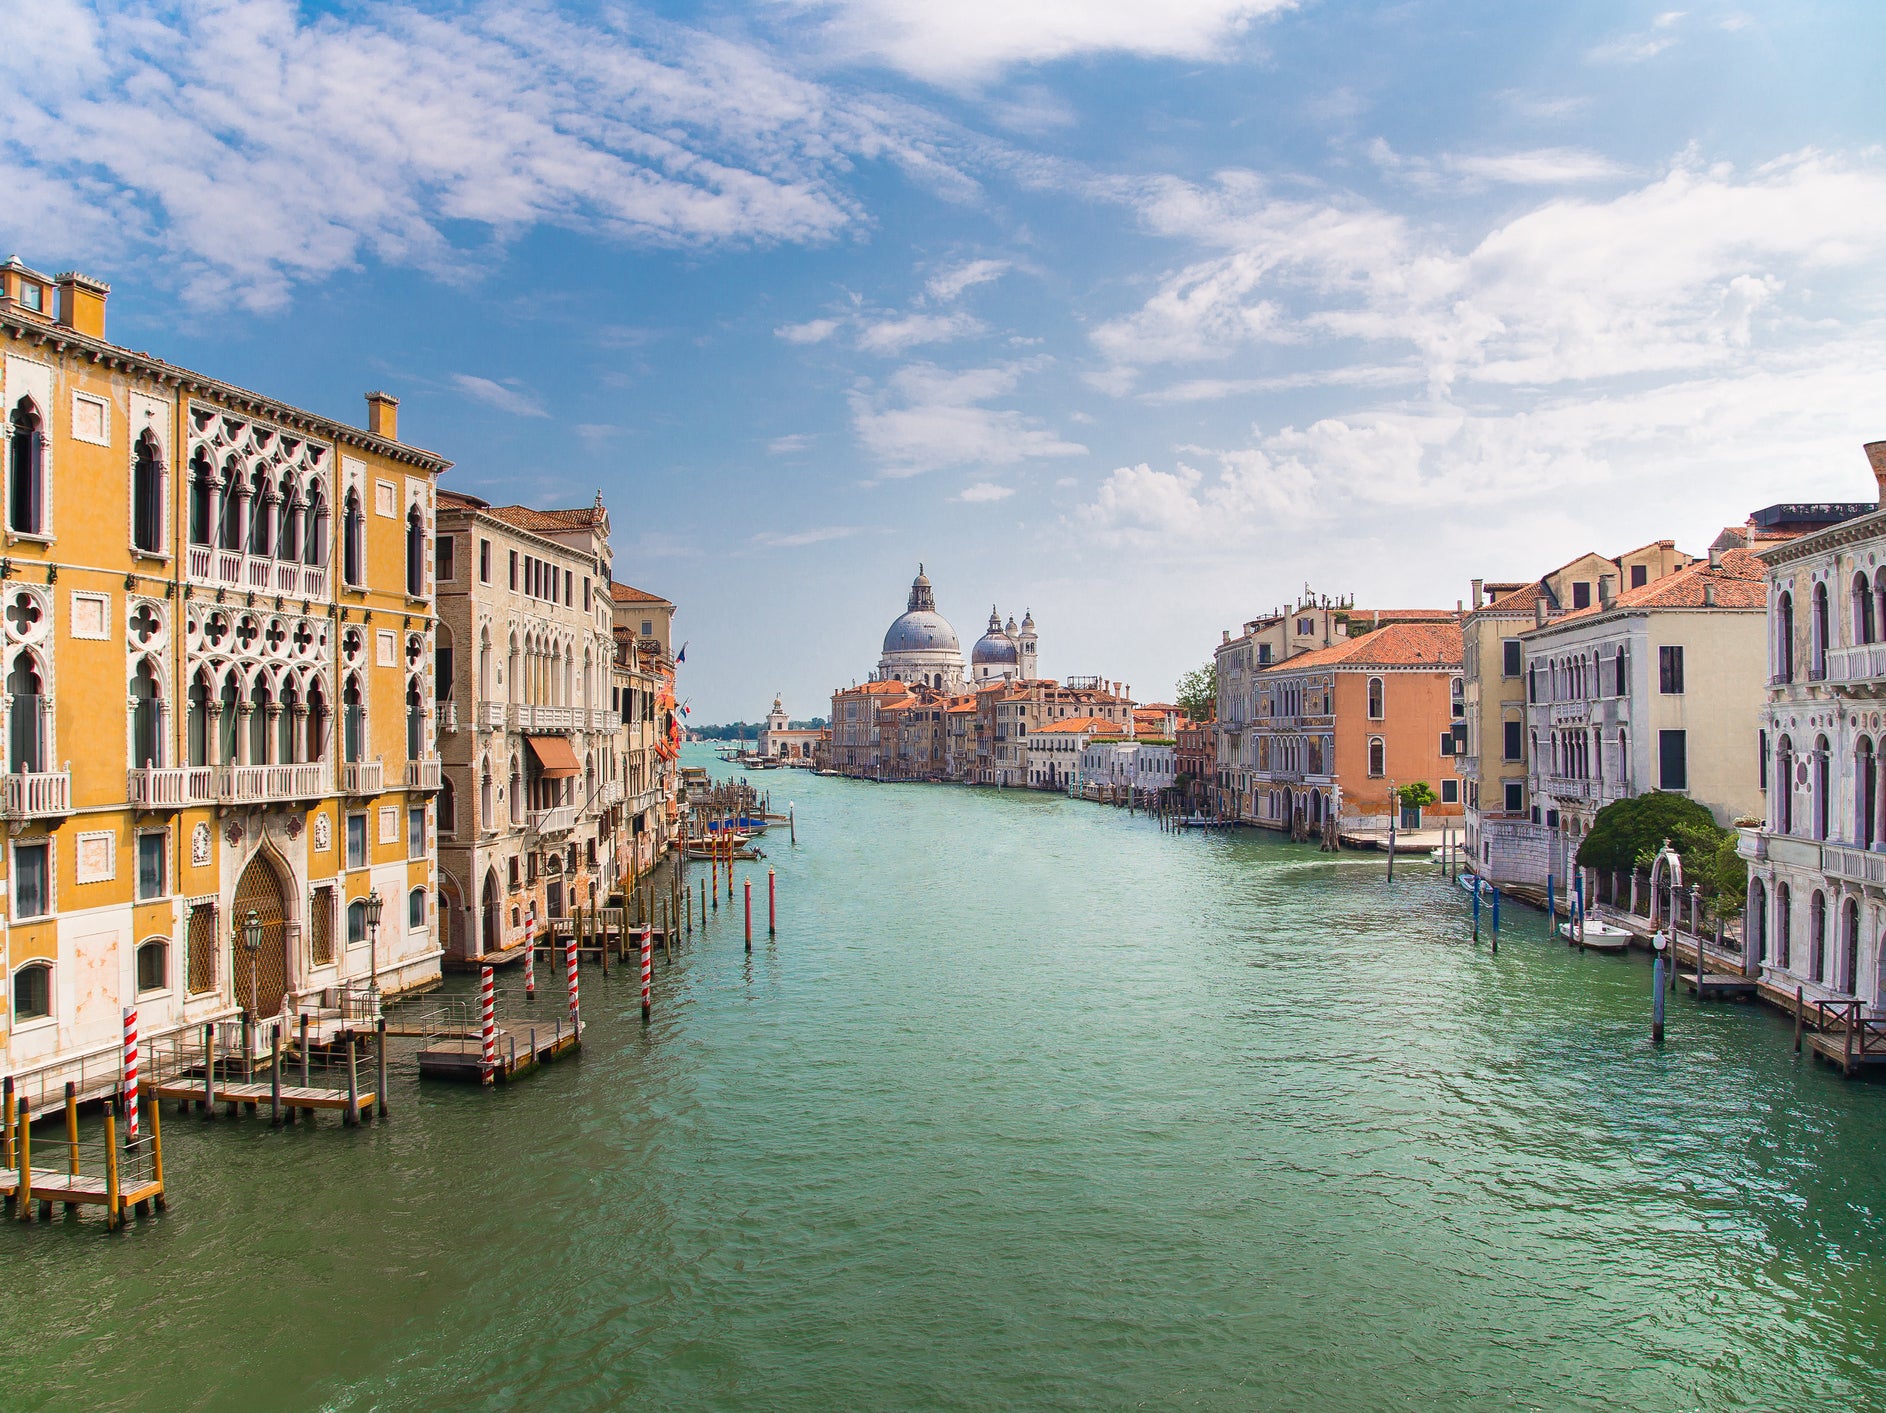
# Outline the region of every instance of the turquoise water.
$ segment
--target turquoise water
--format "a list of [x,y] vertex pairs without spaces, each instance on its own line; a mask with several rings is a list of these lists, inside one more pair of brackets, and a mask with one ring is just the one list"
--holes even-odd
[[764,938],[764,863],[756,871],[760,933],[749,961],[726,900],[702,940],[657,972],[653,1025],[643,1031],[631,974],[584,971],[584,1054],[490,1094],[417,1079],[397,1054],[390,1121],[356,1131],[165,1117],[173,1209],[114,1237],[95,1221],[0,1228],[10,1327],[0,1359],[0,1408],[1485,1409],[1865,1407],[1886,1404],[1880,1355],[1886,1087],[1845,1081],[1792,1056],[1787,1025],[1752,1009],[1673,1003],[1666,1047],[1649,1046],[1649,967],[1548,944],[1541,915],[1514,908],[1497,958],[1467,940],[1465,899],[1422,863],[1386,884],[1379,856],[1328,857],[1256,837],[1173,836],[1115,810],[1022,793],[859,783],[780,773],[753,778],[798,803],[799,846],[766,836],[781,887],[781,935]]

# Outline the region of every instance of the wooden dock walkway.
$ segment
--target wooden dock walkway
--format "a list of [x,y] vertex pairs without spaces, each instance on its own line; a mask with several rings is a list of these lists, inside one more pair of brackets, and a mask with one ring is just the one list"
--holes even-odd
[[[112,1198],[109,1181],[106,1176],[74,1174],[68,1170],[30,1168],[29,1203],[110,1206]],[[161,1202],[164,1192],[162,1183],[152,1178],[141,1183],[123,1187],[116,1193],[120,1208],[141,1206],[146,1203]],[[17,1169],[0,1170],[0,1197],[11,1200],[19,1193],[20,1185]]]
[[[352,1094],[346,1089],[284,1083],[279,1090],[280,1107],[310,1113],[316,1110],[354,1111],[355,1118],[370,1114],[379,1100],[376,1089],[359,1090]],[[275,1103],[276,1091],[271,1082],[219,1081],[213,1089],[213,1102],[228,1104],[232,1117],[240,1104],[252,1114]],[[187,1104],[193,1101],[201,1109],[211,1100],[211,1092],[205,1078],[178,1076],[161,1080],[142,1080],[139,1091],[158,1100],[175,1100]]]
[[527,1070],[577,1049],[580,1044],[580,1028],[565,1021],[541,1026],[528,1026],[514,1021],[501,1024],[496,1031],[496,1060],[487,1066],[480,1034],[473,1032],[460,1035],[433,1035],[431,1043],[417,1053],[420,1076],[476,1081],[486,1085],[506,1081]]

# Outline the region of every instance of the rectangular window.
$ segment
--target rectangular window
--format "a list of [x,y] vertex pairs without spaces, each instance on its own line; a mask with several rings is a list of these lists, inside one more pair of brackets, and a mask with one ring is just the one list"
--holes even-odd
[[513,592],[519,589],[519,557],[517,552],[514,550],[509,552],[509,587]]
[[1441,784],[1441,792],[1440,796],[1442,803],[1459,803],[1459,781],[1454,779],[1442,779]]
[[1444,756],[1451,756],[1455,754],[1454,745],[1454,736],[1451,730],[1440,734],[1440,754]]
[[592,610],[591,588],[591,581],[587,575],[582,579],[582,590],[583,608],[586,613]]
[[44,842],[15,845],[13,870],[14,916],[19,919],[36,918],[50,913],[50,845]]
[[364,813],[352,813],[346,817],[346,867],[350,869],[365,868],[368,863],[368,816]]
[[563,573],[564,593],[564,607],[574,607],[574,587],[575,577],[572,571],[565,569]]
[[1768,753],[1766,729],[1758,731],[1758,765],[1759,787],[1765,791],[1768,787]]
[[409,859],[424,858],[427,850],[426,827],[426,811],[424,805],[409,808],[408,815],[408,831]]
[[321,886],[313,890],[310,914],[309,939],[311,965],[324,966],[332,964],[334,955],[334,941],[335,893],[332,886]]
[[520,860],[514,855],[508,862],[508,886],[510,890],[515,891],[520,887]]
[[1523,729],[1522,722],[1515,720],[1508,720],[1503,723],[1503,744],[1502,759],[1508,761],[1519,761],[1522,757]]
[[1468,727],[1466,722],[1455,723],[1452,729],[1452,734],[1454,746],[1454,754],[1463,756],[1469,753],[1468,744]]
[[1635,588],[1645,587],[1648,580],[1647,565],[1637,564],[1630,567],[1630,587]]
[[1589,608],[1591,601],[1591,586],[1589,582],[1575,582],[1572,586],[1572,605],[1574,609],[1580,609]]
[[491,546],[489,540],[481,538],[479,542],[479,577],[481,582],[488,584],[491,576],[490,555]]
[[137,896],[140,901],[163,897],[167,892],[167,837],[163,832],[141,834],[137,836]]
[[1684,690],[1684,665],[1683,648],[1674,644],[1659,647],[1659,689],[1662,694],[1682,694]]
[[1504,792],[1504,807],[1507,813],[1520,813],[1523,809],[1523,786],[1521,782],[1511,781],[1505,783]]
[[641,626],[641,636],[646,637],[653,637],[652,624],[652,620],[643,620]]
[[1659,789],[1678,791],[1687,789],[1686,734],[1685,730],[1664,730],[1659,732]]
[[1518,678],[1522,671],[1522,645],[1518,639],[1503,639],[1501,644],[1502,650],[1502,675],[1507,678]]
[[436,541],[435,561],[436,579],[442,582],[448,582],[456,579],[455,563],[455,538],[450,536],[439,536]]

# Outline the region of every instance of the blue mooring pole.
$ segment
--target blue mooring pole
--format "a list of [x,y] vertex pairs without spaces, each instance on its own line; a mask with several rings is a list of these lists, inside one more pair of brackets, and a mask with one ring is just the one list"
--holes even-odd
[[1584,880],[1582,870],[1578,870],[1574,875],[1572,882],[1575,905],[1575,912],[1578,918],[1582,922],[1585,916]]
[[1474,940],[1478,940],[1480,932],[1481,903],[1479,882],[1476,878],[1472,894],[1473,936]]
[[1663,955],[1661,937],[1657,943],[1658,948],[1653,967],[1653,1012],[1651,1036],[1653,1044],[1661,1045],[1664,1040],[1665,1006],[1664,974],[1665,970],[1665,959]]
[[1496,955],[1500,926],[1500,893],[1498,887],[1493,887],[1492,892],[1491,949]]

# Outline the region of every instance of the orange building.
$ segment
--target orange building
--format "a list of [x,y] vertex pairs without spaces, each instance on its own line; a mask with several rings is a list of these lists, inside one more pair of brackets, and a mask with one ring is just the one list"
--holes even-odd
[[1462,633],[1457,623],[1393,623],[1370,633],[1302,654],[1257,674],[1250,731],[1255,738],[1256,766],[1252,781],[1256,823],[1304,837],[1322,833],[1327,821],[1346,829],[1387,828],[1391,788],[1427,782],[1437,801],[1423,810],[1404,810],[1402,828],[1418,827],[1425,819],[1461,814],[1459,781],[1455,771],[1453,705],[1461,693]]

